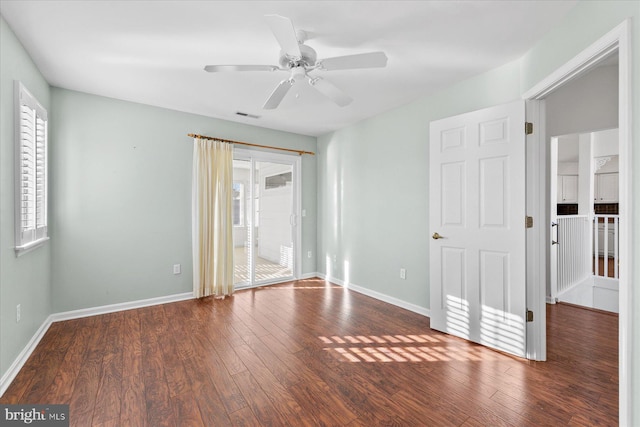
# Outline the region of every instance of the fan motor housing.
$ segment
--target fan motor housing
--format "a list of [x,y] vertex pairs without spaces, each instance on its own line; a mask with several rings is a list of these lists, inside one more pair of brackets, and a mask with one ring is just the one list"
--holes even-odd
[[284,52],[281,52],[279,62],[280,66],[283,68],[289,69],[301,66],[306,67],[315,65],[317,58],[316,51],[312,48],[304,44],[300,44],[299,46],[301,54],[301,58],[299,60],[295,58],[291,58],[287,56]]

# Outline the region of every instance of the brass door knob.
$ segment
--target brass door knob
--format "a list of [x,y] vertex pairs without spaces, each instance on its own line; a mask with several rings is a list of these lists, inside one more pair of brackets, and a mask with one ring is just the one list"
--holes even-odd
[[439,239],[443,238],[444,237],[438,234],[440,233],[436,232],[432,235],[432,238],[436,240]]

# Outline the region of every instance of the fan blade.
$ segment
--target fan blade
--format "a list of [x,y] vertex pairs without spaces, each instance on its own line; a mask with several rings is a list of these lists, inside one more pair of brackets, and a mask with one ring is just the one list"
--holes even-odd
[[204,67],[204,71],[211,72],[218,72],[241,71],[275,71],[280,69],[279,67],[270,65],[208,65]]
[[285,80],[281,81],[271,94],[263,106],[263,109],[274,109],[278,107],[284,97],[295,82],[294,80],[290,79]]
[[348,95],[331,83],[319,77],[309,78],[309,84],[312,86],[322,94],[334,102],[341,107],[350,104],[353,100]]
[[277,15],[266,15],[265,17],[270,28],[277,40],[286,56],[292,59],[299,60],[302,56],[294,27],[290,19],[288,18]]
[[387,57],[384,52],[372,52],[368,53],[358,54],[322,59],[318,61],[320,69],[329,70],[338,70],[364,68],[368,68],[385,67],[387,63]]

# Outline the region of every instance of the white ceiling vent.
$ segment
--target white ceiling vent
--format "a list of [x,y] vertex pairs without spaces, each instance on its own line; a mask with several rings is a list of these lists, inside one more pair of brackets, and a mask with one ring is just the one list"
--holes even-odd
[[260,116],[243,112],[237,111],[235,114],[240,116],[255,119],[259,119],[260,117]]

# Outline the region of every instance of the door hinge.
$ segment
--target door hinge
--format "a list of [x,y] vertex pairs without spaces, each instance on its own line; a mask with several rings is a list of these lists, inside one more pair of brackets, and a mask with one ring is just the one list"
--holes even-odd
[[533,322],[534,317],[533,315],[533,311],[529,310],[527,310],[526,315],[526,321],[529,322]]
[[533,217],[529,216],[526,216],[525,219],[525,224],[526,228],[533,228]]
[[526,135],[530,135],[533,134],[533,123],[529,122],[525,122],[525,133]]

